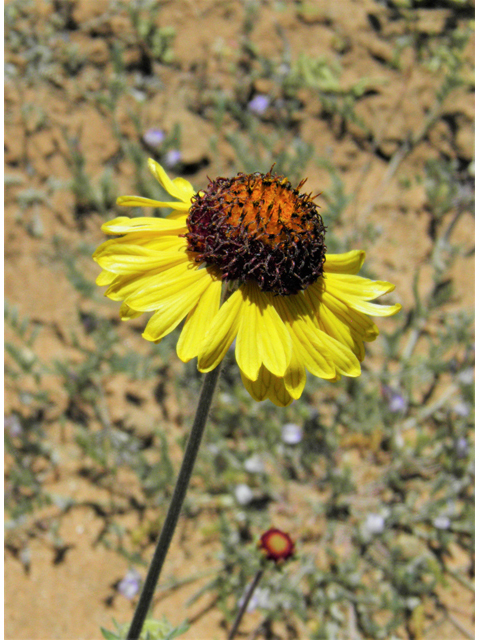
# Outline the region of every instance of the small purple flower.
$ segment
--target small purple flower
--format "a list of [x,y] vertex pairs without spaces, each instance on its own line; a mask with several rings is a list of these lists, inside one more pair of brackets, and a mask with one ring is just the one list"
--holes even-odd
[[464,437],[460,437],[455,441],[454,446],[457,457],[462,459],[468,456],[469,449],[469,445],[468,440]]
[[161,129],[152,128],[147,130],[143,136],[143,141],[149,146],[155,148],[161,145],[165,137],[165,134]]
[[387,385],[382,385],[382,394],[388,403],[389,410],[393,413],[400,413],[405,411],[407,406],[405,398],[401,394],[401,393],[392,388]]
[[117,587],[118,592],[122,594],[126,599],[132,599],[136,595],[140,587],[140,583],[141,575],[134,569],[128,570],[125,576],[119,583]]
[[303,431],[301,427],[293,423],[286,423],[282,428],[282,432],[281,436],[284,443],[291,445],[295,445],[300,443],[303,437]]
[[389,408],[391,412],[395,413],[404,411],[406,407],[404,398],[399,394],[394,393],[396,394],[393,394],[391,399],[389,403]]
[[470,414],[470,410],[471,408],[469,403],[465,402],[459,402],[453,407],[453,411],[459,416],[462,417],[466,417]]
[[254,113],[258,115],[262,115],[266,110],[270,104],[270,99],[267,95],[261,94],[257,94],[248,104],[248,109]]
[[168,151],[165,157],[165,162],[166,166],[171,168],[178,164],[180,162],[181,158],[181,153],[180,151],[176,149],[171,149],[173,150]]
[[20,420],[16,414],[12,414],[8,416],[4,416],[4,429],[8,431],[9,435],[12,437],[17,437],[22,434],[23,430]]
[[441,530],[445,530],[449,529],[451,523],[449,518],[444,515],[442,515],[437,517],[433,520],[433,524],[436,528]]

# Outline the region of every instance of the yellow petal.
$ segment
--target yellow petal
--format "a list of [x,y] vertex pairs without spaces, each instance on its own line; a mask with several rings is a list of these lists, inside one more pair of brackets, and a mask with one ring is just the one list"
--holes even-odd
[[210,328],[201,345],[198,356],[198,369],[203,372],[211,371],[221,362],[236,336],[238,331],[240,310],[243,303],[243,297],[241,291],[237,289],[220,308],[214,319]]
[[178,246],[176,251],[157,251],[148,247],[135,245],[121,244],[105,246],[94,255],[94,259],[102,268],[118,274],[128,274],[139,273],[155,269],[169,264],[173,265],[186,260],[186,247],[182,244]]
[[353,250],[342,254],[327,254],[325,258],[324,268],[325,272],[351,274],[357,274],[364,262],[365,258],[365,251]]
[[328,305],[322,302],[322,297],[317,297],[318,290],[312,286],[306,289],[304,294],[309,303],[316,313],[316,318],[319,328],[335,339],[339,341],[352,350],[356,357],[361,361],[365,358],[365,350],[362,337],[359,333],[343,320],[328,307]]
[[330,297],[326,291],[322,291],[322,286],[316,283],[307,289],[309,290],[305,294],[305,301],[308,307],[316,313],[316,317],[321,328],[330,327],[331,331],[319,331],[316,336],[323,346],[324,352],[334,362],[335,366],[336,372],[348,376],[355,377],[360,375],[361,371],[359,357],[364,355],[364,349],[359,336],[354,337],[348,333],[348,325],[344,326],[341,321],[337,322],[336,318],[329,317],[328,314],[321,315],[325,305],[324,299]]
[[[358,338],[366,342],[370,342],[374,340],[378,337],[379,333],[378,327],[374,323],[368,316],[353,309],[344,302],[331,295],[328,291],[324,291],[321,295],[322,304],[332,311],[336,318],[345,325],[348,330],[352,332],[355,340]],[[314,286],[310,289],[313,293]]]
[[301,361],[295,349],[293,349],[291,361],[283,378],[283,382],[286,390],[293,399],[299,399],[305,386],[306,378],[305,366]]
[[353,331],[338,318],[326,305],[322,305],[320,309],[319,328],[336,340],[343,344],[353,352],[360,362],[365,358],[365,349],[363,341],[359,335]]
[[92,257],[95,259],[99,256],[115,247],[123,245],[132,245],[144,247],[158,251],[178,250],[181,247],[187,248],[186,238],[180,237],[176,234],[170,235],[162,235],[155,233],[145,233],[141,232],[132,232],[122,236],[115,237],[105,241],[97,248]]
[[198,304],[189,312],[177,344],[177,355],[183,362],[187,362],[198,355],[199,349],[202,341],[204,337],[211,325],[215,316],[219,309],[222,286],[221,280],[213,280],[199,300]]
[[277,406],[286,407],[293,401],[293,397],[286,388],[285,383],[285,379],[272,374],[262,365],[260,368],[257,380],[253,381],[248,378],[241,371],[241,376],[245,387],[254,400],[259,402],[268,398]]
[[191,205],[188,203],[172,201],[168,202],[159,201],[138,196],[131,196],[127,195],[118,197],[116,203],[118,206],[135,207],[169,208],[171,208],[182,212],[183,214],[188,211]]
[[257,380],[253,381],[248,378],[240,371],[242,380],[245,387],[254,400],[258,402],[265,400],[267,397],[270,385],[272,381],[272,376],[268,370],[261,366]]
[[309,315],[300,293],[286,297],[278,296],[274,297],[274,304],[280,316],[285,323],[290,333],[294,350],[301,361],[312,374],[325,379],[331,379],[335,377],[335,366],[329,357],[323,352],[322,347],[315,335],[318,331],[314,324],[313,320]]
[[319,329],[315,335],[322,346],[323,352],[329,355],[329,359],[333,362],[337,373],[351,377],[358,377],[361,373],[361,369],[360,362],[351,349]]
[[169,218],[140,217],[131,218],[121,216],[103,224],[101,228],[104,233],[109,234],[122,234],[141,231],[144,233],[152,232],[158,234],[164,233],[169,234],[176,233],[177,235],[187,229],[185,219],[181,218],[176,220]]
[[261,291],[256,283],[250,281],[240,287],[244,301],[241,311],[241,316],[235,351],[237,363],[244,374],[252,380],[256,380],[262,363],[273,375],[282,376],[285,372],[291,358],[291,338],[284,324],[273,305],[273,295]]
[[257,288],[258,300],[258,304],[261,311],[261,318],[263,322],[259,332],[260,336],[259,345],[263,364],[274,376],[283,376],[291,360],[292,354],[292,341],[289,332],[274,306],[273,301],[273,293],[261,292],[255,283],[254,287]]
[[128,306],[125,302],[123,302],[120,308],[120,316],[122,320],[123,321],[124,321],[135,318],[141,316],[143,312],[139,312],[135,311]]
[[372,316],[382,316],[384,317],[391,316],[399,312],[402,307],[402,305],[398,303],[391,305],[381,305],[365,301],[355,297],[344,294],[343,293],[341,298],[348,306],[357,311]]
[[191,204],[191,200],[196,193],[193,187],[190,182],[185,179],[181,177],[177,177],[172,180],[175,187],[176,191],[179,195],[171,194],[187,203]]
[[108,271],[102,270],[102,272],[97,276],[96,281],[96,285],[101,286],[110,285],[117,276],[117,274],[116,273],[112,273]]
[[289,296],[283,300],[295,322],[290,324],[297,338],[297,342],[293,344],[301,360],[305,362],[305,366],[315,375],[328,379],[335,377],[338,373],[349,376],[357,376],[361,374],[360,364],[354,353],[348,348],[318,328],[314,321],[314,312],[303,294],[298,294],[293,296]]
[[[146,293],[154,287],[158,288],[164,285],[165,281],[170,282],[174,282],[188,270],[191,269],[191,261],[185,256],[183,261],[178,264],[167,264],[160,268],[143,273],[131,275],[122,275],[117,277],[104,294],[112,300],[123,300],[134,294],[141,294]],[[169,275],[165,275],[167,271]]]
[[209,277],[204,277],[187,287],[183,287],[173,295],[162,300],[160,308],[153,315],[150,319],[142,335],[146,340],[151,341],[158,342],[166,335],[175,329],[190,311],[194,307],[209,285],[211,281]]
[[192,265],[188,264],[182,264],[162,272],[153,278],[143,286],[124,299],[128,305],[138,311],[154,311],[163,306],[166,298],[182,295],[182,291],[189,288],[197,283],[204,282],[207,286],[211,281],[211,276],[206,269],[188,268]]
[[324,274],[324,281],[325,288],[338,298],[340,298],[345,295],[357,297],[362,300],[373,300],[384,294],[391,292],[395,289],[395,285],[388,282],[380,281],[373,281],[369,279],[358,276],[345,274]]
[[[130,244],[139,244],[153,250],[160,251],[180,250],[182,248],[186,250],[187,248],[187,244],[185,238],[174,235],[163,235],[141,234],[144,236],[141,244],[137,240]],[[133,234],[128,234],[119,239],[112,239],[115,240],[125,240],[125,243],[128,244],[128,239],[135,235],[137,235],[132,233]]]
[[240,290],[243,298],[243,302],[239,313],[240,317],[239,328],[235,348],[235,354],[237,363],[241,371],[247,377],[252,380],[257,380],[262,362],[259,343],[260,337],[260,329],[261,315],[255,302],[248,297],[245,286],[241,286]]
[[293,400],[293,398],[285,388],[284,381],[280,378],[272,376],[272,381],[268,389],[268,397],[276,406],[285,407],[289,405]]
[[181,210],[175,210],[166,215],[166,219],[178,219],[183,218],[186,220],[188,216],[186,216],[185,211]]
[[182,178],[177,178],[171,180],[161,165],[152,159],[148,159],[148,165],[150,170],[153,175],[165,189],[169,194],[187,204],[189,207],[191,203],[191,199],[195,194],[193,187],[188,181]]

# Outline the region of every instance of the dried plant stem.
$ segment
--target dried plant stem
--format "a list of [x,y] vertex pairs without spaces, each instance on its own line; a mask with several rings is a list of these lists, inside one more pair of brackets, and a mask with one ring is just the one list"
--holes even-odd
[[242,604],[238,612],[235,620],[231,630],[228,637],[228,640],[233,640],[237,632],[242,619],[251,598],[263,574],[264,569],[259,569],[256,574],[252,582],[249,587]]
[[462,635],[470,640],[475,640],[475,635],[468,630],[459,620],[448,611],[447,610],[446,615],[449,620],[459,631]]
[[144,622],[149,610],[162,567],[172,539],[179,517],[204,431],[209,411],[220,373],[220,365],[205,376],[194,421],[185,451],[184,457],[167,514],[146,578],[126,640],[137,640],[140,636]]

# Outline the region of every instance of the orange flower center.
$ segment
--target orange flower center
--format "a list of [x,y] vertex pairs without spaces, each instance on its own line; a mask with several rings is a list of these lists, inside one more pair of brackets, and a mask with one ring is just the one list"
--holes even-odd
[[261,537],[259,545],[261,549],[266,555],[267,559],[271,559],[277,562],[290,558],[294,553],[295,544],[294,543],[288,534],[278,529],[273,528],[265,532]]
[[228,213],[225,218],[226,223],[236,227],[241,225],[250,229],[251,233],[262,237],[263,241],[272,246],[289,231],[299,233],[306,230],[302,224],[313,229],[313,220],[304,220],[306,213],[303,209],[304,204],[285,178],[275,178],[255,174],[247,177],[247,181],[241,180],[233,181],[228,191],[224,196],[224,200]]
[[186,236],[190,250],[198,254],[195,260],[220,267],[223,279],[240,281],[255,280],[262,290],[284,295],[294,294],[311,284],[322,275],[326,249],[324,241],[325,229],[317,207],[310,195],[300,194],[298,190],[304,183],[295,188],[282,176],[269,174],[239,174],[231,179],[219,178],[211,182],[207,190],[195,196],[187,220],[188,232]]

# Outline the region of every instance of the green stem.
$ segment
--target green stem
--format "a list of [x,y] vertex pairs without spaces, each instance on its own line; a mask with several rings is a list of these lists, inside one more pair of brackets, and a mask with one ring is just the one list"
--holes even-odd
[[164,561],[176,527],[200,445],[214,393],[219,376],[221,367],[217,366],[214,370],[206,374],[203,384],[194,421],[185,451],[184,457],[164,524],[146,578],[135,612],[126,640],[137,640],[140,636],[144,622],[149,610]]
[[233,640],[237,632],[242,619],[245,612],[248,606],[250,600],[263,574],[264,569],[259,569],[256,574],[246,594],[241,607],[240,607],[233,625],[228,637],[228,640]]

